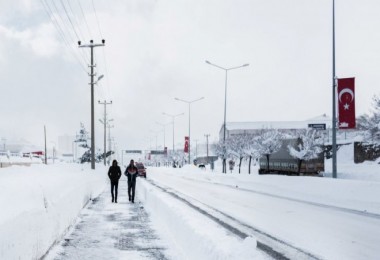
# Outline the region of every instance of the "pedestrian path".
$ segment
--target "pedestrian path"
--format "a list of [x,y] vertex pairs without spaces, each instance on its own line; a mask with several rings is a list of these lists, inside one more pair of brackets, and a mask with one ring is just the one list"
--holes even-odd
[[127,184],[125,180],[120,180],[119,189],[118,203],[111,203],[111,197],[109,189],[105,191],[97,198],[92,201],[81,213],[78,221],[71,232],[49,253],[46,259],[60,260],[71,259],[108,259],[167,259],[165,252],[166,245],[159,238],[153,229],[148,215],[140,203],[137,196],[134,204],[128,201],[127,190]]

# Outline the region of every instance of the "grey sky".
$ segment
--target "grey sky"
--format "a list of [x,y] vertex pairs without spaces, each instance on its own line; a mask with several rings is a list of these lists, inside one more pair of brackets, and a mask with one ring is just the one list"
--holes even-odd
[[[155,122],[167,122],[171,120],[161,112],[173,114],[184,112],[185,116],[176,118],[176,142],[181,143],[188,131],[188,110],[186,104],[174,100],[175,97],[191,100],[204,96],[205,100],[192,104],[192,140],[205,141],[204,134],[211,133],[211,140],[215,139],[223,121],[224,93],[224,72],[206,64],[206,59],[221,66],[231,67],[249,63],[249,67],[228,72],[228,92],[227,121],[302,120],[326,113],[331,116],[331,33],[331,14],[332,0],[230,0],[189,1],[179,0],[162,1],[146,0],[94,0],[101,32],[107,46],[95,49],[98,75],[105,74],[104,78],[96,88],[96,100],[113,100],[113,105],[108,107],[115,126],[112,131],[120,149],[148,148],[150,138],[153,148],[156,144],[153,131],[161,129]],[[90,131],[90,96],[89,77],[73,55],[88,55],[89,51],[77,48],[77,39],[68,21],[62,26],[69,41],[68,33],[72,35],[71,47],[64,44],[60,35],[47,15],[42,3],[46,1],[52,6],[52,0],[35,1],[27,0],[0,0],[0,58],[1,108],[0,136],[9,140],[22,138],[39,145],[43,143],[43,124],[47,125],[50,141],[56,141],[59,135],[74,135],[82,121]],[[357,116],[370,111],[373,94],[379,94],[380,50],[380,3],[375,0],[336,0],[337,77],[356,77],[356,106]],[[75,15],[75,21],[80,24],[84,43],[92,39],[100,43],[101,37],[90,0],[81,0],[81,4],[91,31],[90,36],[81,13],[77,0],[69,0]],[[96,126],[96,145],[102,147],[103,129],[97,119]],[[171,125],[166,129],[166,145],[172,147]],[[103,116],[103,106],[96,104],[96,119]],[[158,137],[160,146],[163,141],[162,132]],[[57,6],[61,7],[61,1],[55,1]],[[62,18],[67,19],[62,8]]]

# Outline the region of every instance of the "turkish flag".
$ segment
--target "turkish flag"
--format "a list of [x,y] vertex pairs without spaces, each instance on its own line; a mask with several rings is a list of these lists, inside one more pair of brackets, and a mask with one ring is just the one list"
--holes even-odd
[[185,136],[185,141],[184,152],[187,153],[188,153],[189,149],[189,137]]
[[338,80],[338,88],[337,86],[338,94],[338,109],[339,129],[352,129],[356,127],[355,112],[355,78],[343,78]]

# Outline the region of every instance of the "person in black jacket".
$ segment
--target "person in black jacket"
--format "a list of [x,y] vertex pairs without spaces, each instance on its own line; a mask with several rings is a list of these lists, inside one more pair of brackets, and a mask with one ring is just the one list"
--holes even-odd
[[[118,187],[118,183],[121,176],[121,170],[119,166],[117,165],[117,161],[115,160],[113,160],[112,165],[109,169],[108,174],[109,177],[111,182],[111,188],[112,202],[113,202],[117,203]],[[115,197],[114,194],[114,189],[115,191]]]
[[[138,174],[138,170],[136,166],[134,164],[134,160],[131,160],[129,165],[128,166],[125,171],[125,174],[128,178],[128,190],[129,202],[130,200],[133,204],[134,203],[135,191],[136,182],[136,178]],[[132,195],[131,193],[132,190]]]

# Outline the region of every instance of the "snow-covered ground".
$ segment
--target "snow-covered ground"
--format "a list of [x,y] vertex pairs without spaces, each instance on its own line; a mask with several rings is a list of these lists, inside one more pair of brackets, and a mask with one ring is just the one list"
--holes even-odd
[[[288,256],[292,259],[315,257],[325,259],[377,259],[380,240],[380,167],[375,161],[356,165],[352,163],[352,146],[345,146],[338,152],[338,179],[329,178],[330,174],[331,162],[327,160],[325,177],[295,177],[257,174],[257,165],[252,167],[252,174],[248,174],[247,164],[243,166],[242,173],[238,175],[236,166],[233,174],[221,174],[219,162],[215,171],[209,169],[203,170],[191,165],[182,168],[148,167],[147,179],[138,179],[136,202],[147,210],[154,232],[163,240],[165,258],[172,259],[268,259],[267,255],[256,247],[264,241],[275,250],[286,253],[289,246]],[[91,171],[88,165],[67,164],[61,163],[52,165],[33,165],[29,167],[14,166],[0,170],[0,259],[34,259],[42,257],[52,245],[68,235],[67,230],[74,224],[82,209],[90,199],[103,193],[101,201],[109,202],[107,168],[97,165],[97,171]],[[102,207],[109,211],[99,215],[116,214],[132,214],[133,208],[121,204]],[[91,232],[94,241],[102,240],[108,232]],[[122,256],[128,259],[128,252],[115,252],[114,256]],[[125,180],[119,188],[119,192],[125,192]],[[302,257],[294,253],[294,249],[305,253]],[[274,238],[281,241],[281,245],[270,242]],[[116,246],[111,250],[122,250]],[[111,227],[114,223],[104,223]],[[273,237],[267,241],[265,237]],[[102,255],[94,259],[102,259]]]
[[38,259],[45,254],[55,241],[59,240],[69,226],[75,222],[79,212],[91,198],[96,197],[104,188],[106,181],[106,176],[104,168],[94,171],[90,171],[88,165],[64,164],[42,165],[22,166],[16,166],[0,169],[0,259]]

